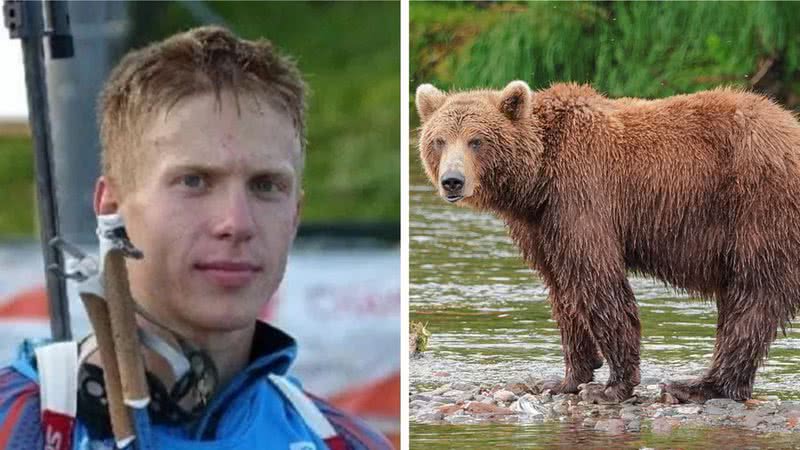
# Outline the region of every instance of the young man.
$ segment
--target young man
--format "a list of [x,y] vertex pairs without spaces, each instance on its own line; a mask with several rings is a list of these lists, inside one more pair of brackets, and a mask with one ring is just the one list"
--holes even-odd
[[[279,386],[297,351],[290,336],[255,319],[281,283],[289,250],[297,229],[302,198],[301,181],[304,156],[304,108],[305,86],[295,65],[264,41],[240,40],[224,29],[204,26],[128,54],[112,73],[101,96],[100,109],[103,173],[96,185],[94,204],[97,215],[120,214],[130,240],[145,256],[140,260],[126,259],[132,295],[144,313],[136,319],[141,330],[169,342],[187,342],[213,362],[215,390],[210,399],[173,393],[181,390],[163,355],[143,348],[155,409],[151,404],[152,449],[255,449],[390,448],[390,444],[378,433],[316,398],[295,399],[302,390]],[[57,447],[44,436],[40,416],[38,378],[30,345],[26,345],[14,365],[0,371],[0,448],[25,450]],[[90,355],[83,361],[77,416],[72,432],[72,449],[112,448],[113,443],[103,389],[85,380],[99,381],[100,357]],[[318,434],[320,416],[336,433],[335,439]],[[160,397],[153,392],[153,386],[161,386]],[[166,407],[176,414],[164,414]]]

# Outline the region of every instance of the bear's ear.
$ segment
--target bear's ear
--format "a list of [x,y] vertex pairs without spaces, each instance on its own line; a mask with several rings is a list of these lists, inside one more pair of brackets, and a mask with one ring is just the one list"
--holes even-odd
[[499,108],[501,112],[513,122],[530,114],[531,102],[531,92],[529,86],[523,81],[517,80],[511,82],[501,91]]
[[427,121],[433,113],[443,105],[446,99],[446,95],[431,84],[423,84],[417,87],[415,101],[420,118],[423,123]]

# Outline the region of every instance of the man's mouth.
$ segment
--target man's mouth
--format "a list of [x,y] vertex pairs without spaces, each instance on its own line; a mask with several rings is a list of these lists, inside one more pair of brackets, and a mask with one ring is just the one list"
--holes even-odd
[[239,261],[220,260],[195,263],[194,268],[208,278],[211,282],[224,288],[240,288],[250,283],[262,270],[261,266],[249,262]]

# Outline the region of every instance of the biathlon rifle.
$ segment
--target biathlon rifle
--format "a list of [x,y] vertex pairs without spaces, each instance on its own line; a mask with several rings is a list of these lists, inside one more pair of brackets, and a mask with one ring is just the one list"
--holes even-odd
[[40,235],[45,268],[45,275],[52,337],[54,341],[71,340],[70,315],[62,257],[56,246],[59,241],[58,212],[55,184],[53,177],[53,146],[50,125],[44,58],[43,38],[48,37],[50,58],[56,59],[73,57],[74,52],[67,3],[59,0],[5,0],[3,7],[4,20],[12,39],[21,39],[22,45],[29,112],[29,120],[34,149],[36,187]]

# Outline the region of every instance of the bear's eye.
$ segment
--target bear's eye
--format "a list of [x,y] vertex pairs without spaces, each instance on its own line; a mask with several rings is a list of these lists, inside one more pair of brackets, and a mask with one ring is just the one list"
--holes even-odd
[[444,139],[440,138],[436,138],[433,142],[434,147],[436,150],[440,150],[445,146],[445,142]]
[[481,139],[477,138],[473,138],[468,142],[468,146],[473,150],[478,150],[481,146],[482,142]]

